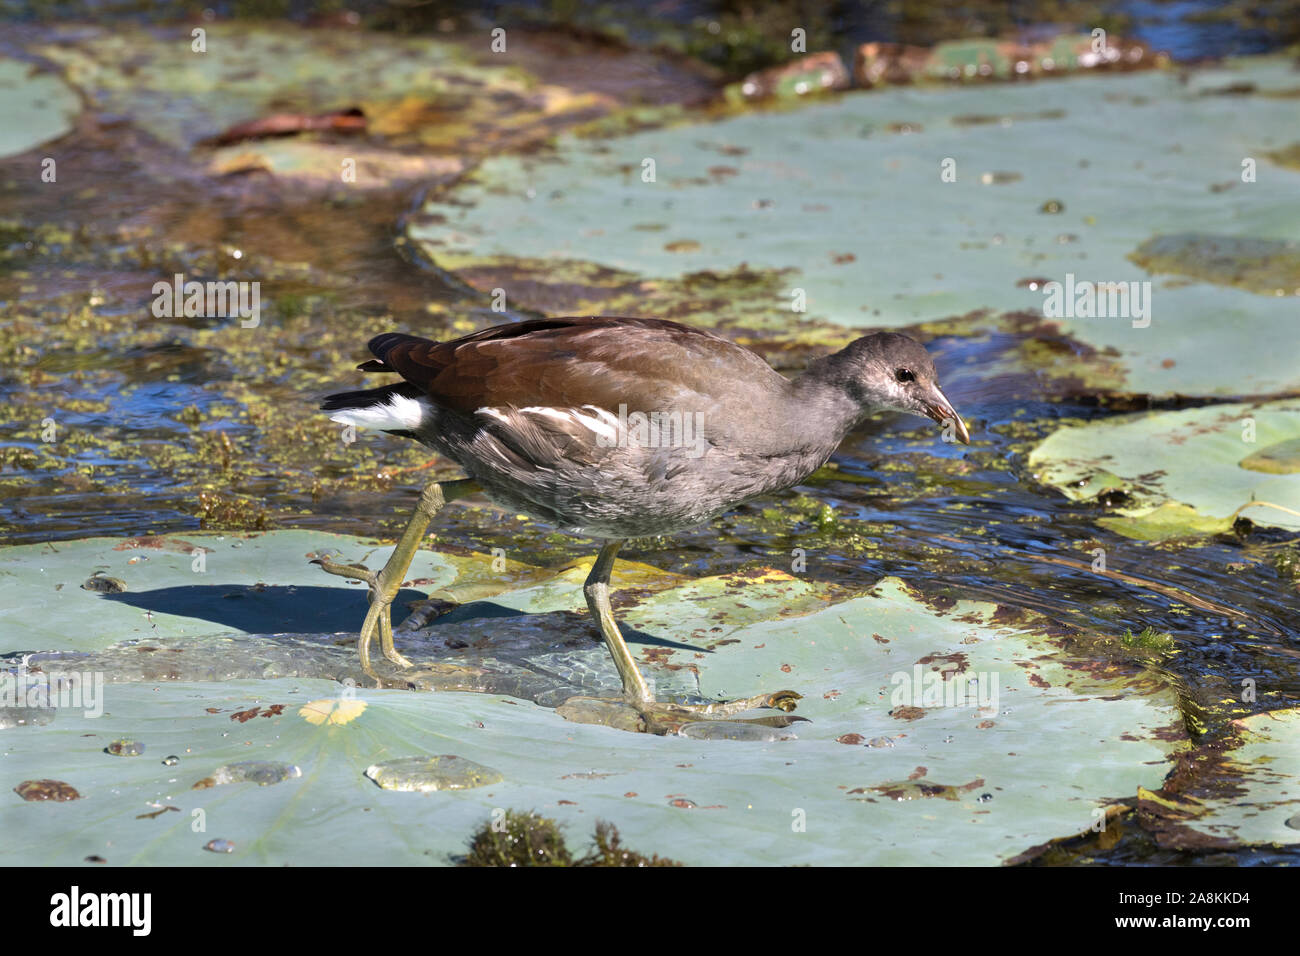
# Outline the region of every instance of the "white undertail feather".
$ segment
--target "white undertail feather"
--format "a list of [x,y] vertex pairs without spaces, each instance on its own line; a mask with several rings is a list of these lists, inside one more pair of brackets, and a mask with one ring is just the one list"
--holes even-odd
[[382,430],[409,431],[417,430],[424,417],[425,407],[423,400],[394,394],[386,404],[336,410],[330,417],[332,421],[347,425]]

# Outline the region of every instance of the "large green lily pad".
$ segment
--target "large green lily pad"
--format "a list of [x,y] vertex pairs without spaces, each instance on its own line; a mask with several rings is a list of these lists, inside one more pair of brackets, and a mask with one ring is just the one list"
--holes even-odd
[[[15,155],[70,132],[72,120],[80,110],[80,103],[75,93],[55,74],[40,70],[32,64],[0,56],[0,157]],[[34,167],[31,174],[34,179],[41,171]]]
[[[1240,61],[1182,83],[1168,72],[1072,78],[1053,83],[852,93],[800,108],[655,129],[603,140],[567,134],[543,155],[491,157],[455,186],[432,196],[407,233],[429,259],[485,292],[504,289],[507,303],[548,312],[651,311],[698,323],[785,327],[786,337],[799,337],[801,320],[844,327],[901,326],[982,310],[1039,315],[1037,334],[1056,326],[1078,345],[1048,370],[1085,388],[1158,395],[1268,394],[1300,387],[1300,365],[1276,343],[1293,339],[1297,289],[1293,257],[1272,255],[1262,269],[1251,252],[1248,287],[1240,287],[1220,260],[1198,273],[1196,249],[1234,249],[1233,238],[1296,242],[1300,224],[1281,198],[1300,185],[1297,173],[1265,158],[1293,138],[1294,100],[1267,94],[1296,86],[1289,62],[1279,58]],[[1151,282],[1149,326],[1135,307],[1121,317],[1045,316],[1047,280],[1063,283],[1071,276],[1082,283]],[[1168,244],[1160,246],[1159,275],[1152,277],[1130,257],[1152,240],[1165,235],[1199,237],[1185,264],[1168,262]],[[729,296],[701,296],[695,285],[718,276],[758,295],[736,314]],[[1207,95],[1226,82],[1255,84],[1251,96]],[[796,289],[806,295],[806,312],[794,311]],[[1244,160],[1252,161],[1256,181],[1242,179]],[[949,159],[957,179],[941,177]]]
[[1038,479],[1076,500],[1089,500],[1100,491],[1125,495],[1113,509],[1122,517],[1100,519],[1101,523],[1130,536],[1153,539],[1227,531],[1238,513],[1261,525],[1300,531],[1300,442],[1300,401],[1293,399],[1267,403],[1213,405],[1195,409],[1124,416],[1058,429],[1031,451],[1028,460]]
[[[1077,656],[1058,630],[1031,612],[987,603],[929,597],[891,578],[863,596],[770,570],[691,580],[633,565],[616,602],[633,650],[665,695],[737,696],[788,685],[804,694],[798,714],[812,720],[758,735],[733,732],[734,723],[711,728],[720,739],[700,739],[698,724],[667,738],[566,721],[548,707],[567,693],[612,693],[618,687],[606,654],[577,608],[585,566],[549,573],[516,565],[504,582],[474,576],[475,555],[443,560],[421,553],[416,571],[442,587],[498,592],[397,636],[416,666],[400,683],[424,694],[325,679],[356,676],[348,633],[365,605],[359,590],[323,573],[314,587],[301,576],[306,554],[333,547],[349,559],[363,557],[363,541],[307,532],[279,532],[238,539],[186,534],[190,548],[243,542],[208,554],[209,575],[224,567],[232,580],[195,582],[190,553],[147,547],[115,551],[106,539],[62,543],[49,550],[9,548],[3,554],[3,605],[28,594],[32,632],[5,620],[5,649],[45,676],[103,675],[102,717],[75,705],[0,732],[0,795],[28,780],[60,780],[82,796],[66,802],[1,801],[6,862],[74,863],[92,854],[116,863],[444,863],[497,808],[534,808],[586,833],[597,816],[617,823],[629,845],[694,864],[993,864],[1053,837],[1087,828],[1109,802],[1161,784],[1170,756],[1186,746],[1176,688],[1143,667]],[[474,768],[431,794],[380,789],[365,772],[414,757],[426,758],[418,785],[440,766]],[[129,588],[115,593],[83,592],[76,583],[97,566]],[[247,609],[221,610],[250,599],[280,633],[248,633]],[[144,745],[143,755],[123,758],[103,751],[117,739]],[[140,632],[139,616],[152,607],[162,635]],[[245,761],[271,762],[285,772],[240,770]],[[233,853],[204,853],[213,839],[233,841]],[[194,831],[195,809],[204,811],[207,831]]]

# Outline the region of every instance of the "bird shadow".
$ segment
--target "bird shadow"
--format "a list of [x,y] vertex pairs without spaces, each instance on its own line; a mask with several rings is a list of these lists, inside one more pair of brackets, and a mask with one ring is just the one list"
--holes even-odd
[[[531,614],[485,600],[471,602],[457,606],[434,619],[423,630],[430,630],[434,627],[469,623],[488,618],[543,617],[556,614],[573,614],[573,612],[556,611]],[[626,642],[666,648],[711,653],[702,648],[636,629],[624,623],[620,623],[620,629]],[[580,621],[575,626],[592,635],[594,640],[599,641],[599,632],[586,611],[576,614]]]
[[[182,585],[145,591],[102,594],[102,599],[156,613],[204,620],[228,629],[253,634],[319,634],[358,630],[368,607],[366,590],[349,591],[336,587],[301,585]],[[419,630],[431,634],[438,628],[490,619],[536,617],[572,613],[561,611],[532,614],[485,600],[460,605],[423,625]],[[681,650],[702,651],[697,647],[622,625],[622,631],[627,642]],[[402,589],[393,602],[393,624],[397,628],[409,613],[409,604],[425,600],[426,594],[412,589]],[[583,626],[598,640],[596,629],[582,612]]]
[[[365,589],[350,591],[338,587],[269,585],[179,585],[145,591],[104,594],[103,599],[153,612],[198,619],[248,633],[331,633],[359,627],[368,607]],[[394,604],[394,622],[404,612],[407,604],[424,596],[418,592],[406,589],[400,592]]]

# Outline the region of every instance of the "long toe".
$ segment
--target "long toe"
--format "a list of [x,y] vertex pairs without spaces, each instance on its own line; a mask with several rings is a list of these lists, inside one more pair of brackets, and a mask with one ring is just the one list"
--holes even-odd
[[789,690],[782,690],[768,696],[767,702],[764,706],[775,708],[787,713],[794,711],[797,707],[797,701],[802,699],[802,695],[796,692]]
[[414,666],[411,661],[395,650],[389,651],[385,650],[383,655],[386,659],[402,669],[410,669]]
[[[730,701],[692,704],[670,702],[638,701],[627,698],[574,697],[567,700],[557,708],[560,715],[573,722],[598,724],[624,730],[662,735],[678,733],[686,725],[695,723],[744,724],[783,728],[798,722],[806,722],[806,718],[788,715],[802,696],[794,691],[784,690],[779,692]],[[782,713],[741,717],[737,715],[760,710],[776,710]]]
[[373,589],[378,586],[378,577],[377,573],[360,564],[338,564],[325,559],[318,558],[309,562],[319,566],[328,573],[352,579],[364,581]]
[[683,704],[665,705],[679,708],[683,712],[695,714],[704,719],[731,717],[750,710],[765,709],[776,709],[788,713],[796,709],[796,702],[803,696],[787,689],[773,693],[757,695],[747,698],[700,704]]

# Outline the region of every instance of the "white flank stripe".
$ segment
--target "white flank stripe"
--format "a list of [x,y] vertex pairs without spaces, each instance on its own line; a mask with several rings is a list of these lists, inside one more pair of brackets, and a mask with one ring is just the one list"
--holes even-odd
[[531,406],[520,409],[521,413],[536,415],[549,418],[561,422],[573,421],[573,414],[570,409],[550,407]]
[[[575,418],[591,430],[607,439],[613,441],[618,437],[616,429],[601,419],[575,411],[573,414]],[[593,406],[584,406],[585,409]]]
[[533,415],[564,423],[578,424],[589,430],[610,440],[615,440],[617,436],[616,426],[618,420],[609,413],[588,404],[583,410],[590,409],[595,415],[584,414],[577,409],[540,406],[532,406],[519,409],[521,413]]
[[615,430],[619,425],[619,419],[612,413],[602,408],[592,405],[585,405],[581,408],[585,411],[589,410],[594,414],[610,428]]

